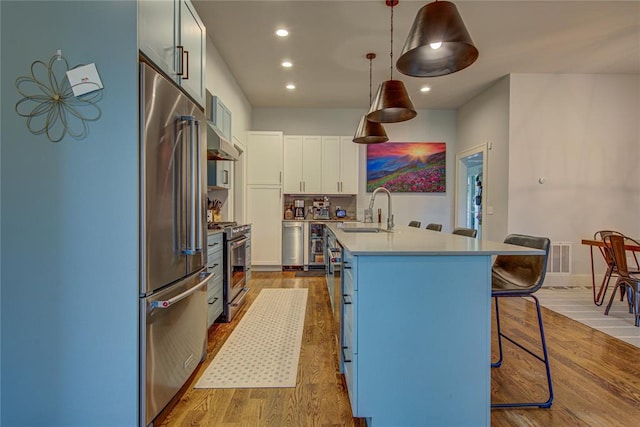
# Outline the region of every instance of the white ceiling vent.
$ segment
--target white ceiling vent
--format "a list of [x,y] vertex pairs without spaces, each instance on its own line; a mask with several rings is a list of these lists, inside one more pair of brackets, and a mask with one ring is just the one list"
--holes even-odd
[[549,257],[547,265],[547,274],[560,275],[571,275],[571,242],[551,242]]

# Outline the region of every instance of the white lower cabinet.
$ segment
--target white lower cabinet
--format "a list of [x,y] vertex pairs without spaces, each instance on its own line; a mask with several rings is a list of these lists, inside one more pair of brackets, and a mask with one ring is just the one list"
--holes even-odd
[[208,304],[207,317],[207,325],[209,328],[223,311],[223,233],[218,233],[207,236],[207,272],[213,274],[213,277],[209,280],[207,290],[208,290],[207,299]]
[[282,262],[282,216],[283,212],[282,191],[282,186],[250,185],[247,188],[247,222],[252,224],[251,255],[251,262],[253,266],[280,266]]

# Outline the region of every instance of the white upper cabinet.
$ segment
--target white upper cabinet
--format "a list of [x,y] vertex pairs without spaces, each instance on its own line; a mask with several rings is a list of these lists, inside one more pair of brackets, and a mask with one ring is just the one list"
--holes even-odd
[[205,86],[206,38],[206,29],[189,0],[162,1],[154,0],[140,0],[138,4],[139,48],[159,69],[165,73],[186,91],[201,106],[205,106]]
[[322,139],[322,193],[331,194],[358,194],[359,170],[359,145],[352,142],[352,136],[324,136]]
[[283,159],[283,133],[279,131],[248,131],[247,150],[247,185],[282,185]]
[[320,194],[322,191],[322,184],[321,180],[322,172],[321,160],[322,154],[322,141],[320,136],[284,136],[284,193],[289,194]]
[[340,175],[340,137],[336,136],[322,136],[322,193],[339,193]]
[[359,180],[360,144],[354,143],[352,136],[343,136],[339,139],[341,140],[340,149],[340,192],[346,194],[358,194]]
[[179,3],[172,1],[140,0],[138,3],[138,27],[139,49],[158,67],[173,79],[177,81],[176,61],[175,36],[178,27]]
[[232,117],[231,112],[221,100],[216,96],[212,96],[212,121],[217,128],[224,137],[229,141],[231,141],[232,132],[231,123],[231,119]]
[[180,0],[180,39],[177,45],[178,55],[182,56],[177,58],[179,66],[180,84],[201,106],[205,106],[205,81],[206,77],[205,73],[206,53],[206,30],[200,18],[189,0]]

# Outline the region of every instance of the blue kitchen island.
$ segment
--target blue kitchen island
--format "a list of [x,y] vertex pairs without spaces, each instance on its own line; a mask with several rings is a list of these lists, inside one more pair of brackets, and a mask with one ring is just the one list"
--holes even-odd
[[490,426],[491,282],[492,256],[500,254],[544,254],[538,250],[399,225],[391,232],[362,232],[352,228],[371,228],[374,224],[351,223],[326,225],[342,247],[341,355],[340,367],[345,376],[354,417],[366,417],[369,427],[466,426]]

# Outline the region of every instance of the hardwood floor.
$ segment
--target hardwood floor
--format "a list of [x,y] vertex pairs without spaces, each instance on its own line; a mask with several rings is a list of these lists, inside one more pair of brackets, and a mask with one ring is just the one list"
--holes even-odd
[[[262,288],[309,288],[309,294],[296,388],[266,389],[192,389],[195,383],[246,311],[247,304],[231,324],[215,324],[210,331],[207,358],[176,398],[158,418],[155,425],[169,427],[199,426],[228,427],[250,426],[333,427],[342,426],[365,427],[364,420],[352,418],[346,387],[339,373],[328,292],[323,277],[296,278],[294,272],[254,273],[248,298],[250,304]],[[640,412],[640,349],[543,308],[543,317],[549,350],[555,398],[551,409],[493,409],[491,415],[491,426],[579,426],[608,427],[637,425]],[[500,368],[492,370],[492,401],[503,401],[507,399],[543,399],[546,395],[546,384],[543,364],[510,344],[505,343],[505,364]],[[500,303],[504,332],[537,348],[539,344],[534,304],[521,299],[510,298]]]

